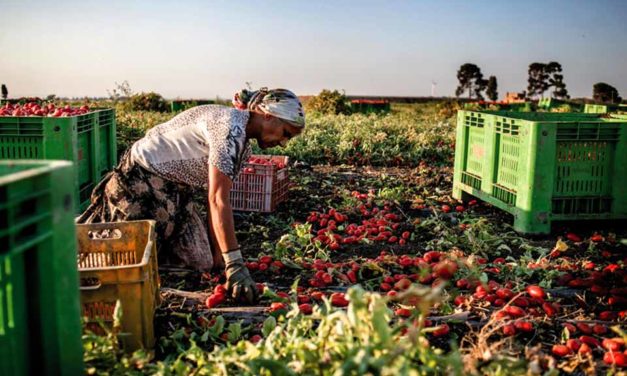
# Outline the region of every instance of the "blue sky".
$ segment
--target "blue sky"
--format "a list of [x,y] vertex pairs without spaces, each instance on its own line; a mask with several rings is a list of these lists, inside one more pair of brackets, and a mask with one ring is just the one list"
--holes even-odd
[[594,82],[604,81],[616,87],[627,98],[627,0],[582,1],[578,0],[512,1],[455,0],[423,1],[118,1],[50,1],[0,0],[0,81],[8,86],[11,96],[56,94],[62,96],[104,96],[119,82],[128,80],[134,91],[157,91],[166,97],[200,98],[227,97],[250,81],[253,86],[286,87],[300,95],[315,94],[324,88],[341,89],[352,95],[430,95],[432,81],[437,82],[436,95],[453,95],[456,85],[456,71],[462,63],[476,63],[486,76],[496,75],[500,92],[525,90],[529,62],[555,60],[563,65],[566,85],[572,96],[590,96]]

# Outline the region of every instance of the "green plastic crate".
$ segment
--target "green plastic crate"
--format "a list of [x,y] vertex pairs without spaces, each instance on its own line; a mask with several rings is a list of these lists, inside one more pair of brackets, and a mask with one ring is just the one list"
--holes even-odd
[[581,103],[577,103],[569,101],[548,97],[546,98],[541,98],[538,102],[537,107],[542,110],[549,111],[566,105],[570,106],[571,112],[580,112],[585,108]]
[[500,111],[530,112],[534,110],[533,106],[531,102],[508,103],[486,102],[471,102],[463,104],[463,108],[466,110],[475,111],[493,110]]
[[216,102],[212,100],[193,99],[189,100],[171,100],[171,111],[176,112],[188,109],[200,105],[213,104]]
[[83,371],[80,313],[72,183],[74,179],[74,169],[71,162],[63,161],[31,161],[0,161],[0,375],[22,375],[31,374],[54,375],[80,375]]
[[352,112],[368,114],[373,113],[386,113],[390,111],[391,107],[390,102],[383,100],[353,100],[350,105]]
[[585,113],[603,114],[612,112],[621,111],[627,111],[627,106],[623,105],[613,104],[586,104],[584,110]]
[[29,159],[68,160],[74,162],[76,167],[76,175],[74,183],[75,193],[75,201],[79,212],[84,210],[89,204],[90,195],[93,189],[103,176],[117,164],[115,111],[111,109],[98,109],[83,115],[68,117],[0,117],[0,159]]
[[616,219],[627,218],[627,121],[607,119],[591,114],[557,113],[526,113],[458,111],[453,196],[458,199],[468,199],[472,195],[514,215],[514,229],[524,233],[550,233],[551,222],[559,220]]

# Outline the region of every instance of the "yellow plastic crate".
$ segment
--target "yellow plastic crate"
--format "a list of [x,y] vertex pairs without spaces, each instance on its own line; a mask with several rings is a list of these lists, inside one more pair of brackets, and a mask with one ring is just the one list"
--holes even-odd
[[119,336],[124,350],[130,352],[140,348],[153,348],[155,341],[153,320],[156,307],[160,303],[159,290],[159,280],[156,249],[155,221],[151,220],[95,224],[77,224],[78,252],[78,265],[81,283],[81,303],[83,317],[87,318],[88,329],[98,329],[100,321],[110,328],[113,323],[113,312],[118,298],[122,307],[122,330]]

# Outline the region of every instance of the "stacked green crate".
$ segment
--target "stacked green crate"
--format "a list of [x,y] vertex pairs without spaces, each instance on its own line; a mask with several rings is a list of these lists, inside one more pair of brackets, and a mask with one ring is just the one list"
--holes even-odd
[[74,168],[70,162],[62,161],[0,161],[0,375],[40,374],[45,375],[80,375],[83,369],[79,297],[72,183],[74,179]]
[[581,103],[577,103],[569,101],[553,98],[547,97],[549,98],[543,98],[539,100],[537,105],[538,109],[544,110],[546,111],[550,111],[562,108],[567,106],[571,110],[567,112],[580,112],[585,108]]
[[533,111],[532,103],[528,102],[521,102],[519,103],[509,103],[506,108],[508,111],[525,112],[529,112]]
[[625,193],[627,170],[627,121],[607,119],[591,114],[557,113],[528,113],[459,111],[458,117],[453,196],[459,199],[471,195],[482,199],[514,215],[514,228],[523,233],[549,233],[552,220],[612,219],[627,218],[627,197]]
[[390,111],[391,107],[389,101],[385,100],[351,100],[351,108],[352,112],[368,114],[373,113],[386,113]]
[[77,208],[80,212],[88,206],[91,193],[95,186],[107,172],[111,170],[117,163],[116,147],[116,134],[115,111],[111,109],[98,109],[83,115],[68,117],[0,117],[0,159],[29,159],[68,160],[74,162],[76,167],[76,174],[74,182],[75,200],[78,204]]
[[585,113],[603,114],[612,112],[623,111],[627,111],[627,105],[613,104],[586,104],[584,110]]

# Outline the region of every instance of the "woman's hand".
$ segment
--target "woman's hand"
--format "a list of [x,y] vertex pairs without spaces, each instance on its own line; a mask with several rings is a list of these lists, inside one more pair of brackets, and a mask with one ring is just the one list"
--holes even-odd
[[256,302],[258,298],[258,293],[255,282],[252,279],[247,268],[244,263],[242,258],[226,263],[226,276],[227,278],[226,287],[232,298],[243,303],[252,304]]

